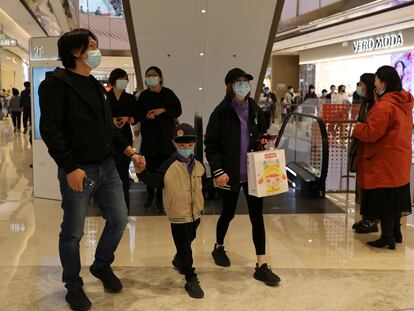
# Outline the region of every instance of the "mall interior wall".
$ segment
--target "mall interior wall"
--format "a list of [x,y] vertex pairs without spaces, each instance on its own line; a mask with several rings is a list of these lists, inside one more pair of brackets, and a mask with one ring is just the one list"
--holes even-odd
[[140,65],[143,76],[148,66],[155,65],[162,69],[165,80],[165,86],[171,88],[181,100],[183,108],[183,114],[179,120],[183,122],[193,122],[195,113],[202,114],[205,126],[211,113],[224,97],[225,93],[224,77],[229,70],[234,67],[239,67],[252,74],[255,78],[252,84],[252,94],[254,94],[263,60],[276,7],[277,1],[271,0],[262,0],[259,5],[255,1],[241,0],[207,0],[199,1],[193,0],[171,1],[155,0],[151,1],[139,0],[129,0],[129,4],[133,19],[133,27],[137,44]]
[[292,85],[296,91],[299,85],[299,55],[273,55],[272,57],[271,64],[272,72],[271,89],[275,92],[277,97],[280,98],[287,92],[287,87]]

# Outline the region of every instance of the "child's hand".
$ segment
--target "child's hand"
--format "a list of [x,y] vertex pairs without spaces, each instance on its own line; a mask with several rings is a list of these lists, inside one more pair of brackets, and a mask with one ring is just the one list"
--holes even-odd
[[146,161],[144,156],[137,156],[133,158],[133,160],[134,166],[138,174],[145,170],[146,166]]

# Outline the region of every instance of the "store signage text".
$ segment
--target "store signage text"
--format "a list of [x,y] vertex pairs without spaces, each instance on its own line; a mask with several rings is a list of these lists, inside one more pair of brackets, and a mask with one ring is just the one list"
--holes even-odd
[[0,39],[0,46],[3,47],[17,47],[17,40],[15,39]]
[[382,35],[372,38],[366,38],[359,40],[353,41],[353,47],[354,53],[360,53],[388,49],[392,48],[401,47],[404,45],[402,33],[394,33],[392,34],[388,34]]

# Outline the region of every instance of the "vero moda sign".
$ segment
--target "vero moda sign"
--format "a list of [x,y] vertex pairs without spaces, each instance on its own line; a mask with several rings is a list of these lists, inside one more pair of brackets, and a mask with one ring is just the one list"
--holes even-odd
[[379,35],[375,37],[364,38],[358,40],[354,40],[352,44],[354,53],[360,53],[376,51],[380,50],[384,50],[393,48],[402,47],[404,44],[403,36],[401,32],[396,33],[391,33]]

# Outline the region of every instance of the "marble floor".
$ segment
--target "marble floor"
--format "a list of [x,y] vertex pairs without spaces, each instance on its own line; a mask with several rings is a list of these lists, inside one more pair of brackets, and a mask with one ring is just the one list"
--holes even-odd
[[[217,215],[204,216],[193,248],[195,263],[201,284],[206,294],[203,300],[190,299],[183,288],[184,280],[171,266],[171,260],[175,252],[170,233],[169,224],[165,216],[145,216],[131,217],[123,238],[117,251],[114,269],[124,283],[124,290],[118,294],[105,293],[99,282],[88,273],[88,266],[92,261],[96,245],[104,224],[100,217],[88,217],[85,226],[85,235],[81,242],[82,272],[86,291],[93,303],[93,310],[289,310],[414,310],[414,220],[409,216],[403,232],[405,242],[394,251],[368,248],[365,243],[379,234],[355,235],[351,229],[355,216],[354,195],[338,194],[328,194],[329,199],[342,209],[343,213],[315,214],[265,214],[268,261],[272,268],[282,279],[280,286],[273,288],[267,287],[252,277],[255,260],[248,215],[237,215],[230,227],[225,244],[233,266],[227,268],[220,268],[215,266],[211,257]],[[31,152],[27,136],[10,130],[10,121],[0,121],[0,310],[69,310],[64,300],[65,290],[61,282],[61,271],[57,245],[59,229],[62,213],[59,202],[32,198]]]

